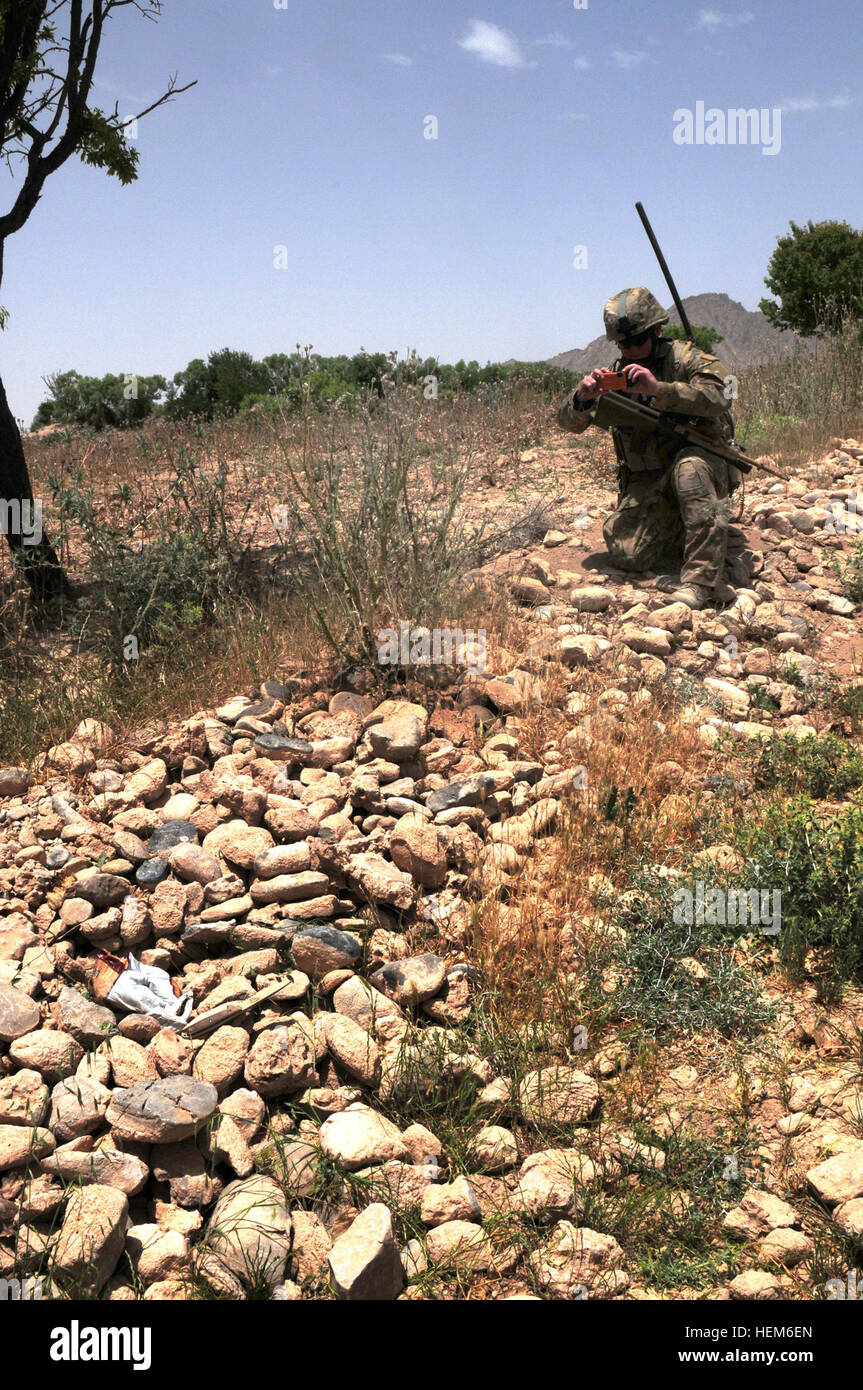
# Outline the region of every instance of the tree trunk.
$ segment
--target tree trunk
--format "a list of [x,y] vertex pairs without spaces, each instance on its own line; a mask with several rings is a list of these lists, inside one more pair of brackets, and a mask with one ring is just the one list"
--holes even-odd
[[[27,580],[35,601],[42,603],[68,595],[71,591],[66,575],[51,544],[45,535],[28,523],[35,514],[27,515],[28,506],[33,507],[34,499],[19,429],[10,409],[3,384],[0,379],[0,524],[6,532],[8,543]],[[39,534],[38,543],[30,543],[35,534]]]

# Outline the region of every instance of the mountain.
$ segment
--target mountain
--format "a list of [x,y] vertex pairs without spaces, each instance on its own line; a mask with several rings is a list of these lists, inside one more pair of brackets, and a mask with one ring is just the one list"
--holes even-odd
[[[793,332],[781,332],[773,327],[760,311],[750,311],[724,293],[707,293],[684,298],[683,304],[692,325],[709,326],[722,335],[723,341],[717,345],[716,352],[724,364],[733,370],[758,365],[790,355],[801,341]],[[597,338],[585,348],[562,353],[548,359],[551,364],[561,366],[582,374],[598,366],[610,366],[617,354],[616,347],[603,336]],[[681,322],[675,308],[669,307],[671,323]]]

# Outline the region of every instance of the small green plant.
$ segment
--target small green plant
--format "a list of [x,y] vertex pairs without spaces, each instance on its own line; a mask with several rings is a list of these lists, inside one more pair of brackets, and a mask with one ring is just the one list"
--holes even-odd
[[855,541],[847,555],[840,559],[831,556],[829,567],[840,581],[844,596],[857,605],[863,601],[863,538]]
[[83,541],[93,582],[71,623],[97,645],[111,668],[119,668],[141,649],[169,644],[182,631],[211,622],[219,603],[243,591],[246,548],[242,542],[242,520],[234,515],[229,522],[226,497],[227,475],[223,468],[210,478],[198,466],[198,459],[185,447],[178,454],[168,483],[148,498],[149,535],[134,538],[123,518],[132,500],[131,485],[121,484],[111,501],[113,510],[97,505],[94,489],[82,487],[83,475],[79,469],[66,485],[55,477],[48,480],[60,516],[62,536],[75,529]]
[[858,736],[863,730],[863,685],[857,684],[848,684],[833,692],[830,701],[831,708],[836,718],[842,721],[844,729],[850,736]]
[[809,735],[801,739],[788,735],[773,738],[765,742],[746,746],[753,761],[753,772],[756,787],[768,789],[776,788],[794,794],[805,794],[817,799],[842,796],[863,785],[863,758],[855,748],[838,735],[830,733],[820,737]]
[[792,979],[801,980],[808,972],[814,976],[822,1002],[833,1002],[841,996],[845,983],[863,977],[863,810],[853,805],[833,816],[820,813],[809,798],[800,796],[780,806],[769,806],[763,819],[756,823],[741,821],[738,827],[738,846],[748,858],[753,882],[781,893],[781,928],[776,940],[780,959]]
[[[672,1032],[686,1037],[709,1029],[725,1036],[754,1036],[772,1016],[772,1008],[764,999],[757,979],[734,960],[734,945],[742,928],[706,920],[687,922],[678,908],[680,890],[689,891],[694,899],[695,880],[707,872],[667,879],[642,869],[635,872],[630,890],[611,912],[615,931],[595,938],[586,951],[584,988],[594,1002],[604,1000],[605,1022],[616,1021],[640,1038],[660,1036]],[[695,972],[680,962],[695,959],[704,971]],[[615,978],[615,989],[607,994],[609,973]]]

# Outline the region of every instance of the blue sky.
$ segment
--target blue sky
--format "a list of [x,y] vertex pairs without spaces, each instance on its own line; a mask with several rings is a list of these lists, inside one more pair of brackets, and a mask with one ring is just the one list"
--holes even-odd
[[[97,103],[128,116],[158,95],[171,73],[198,86],[139,123],[140,179],[128,189],[74,159],[49,180],[29,224],[7,242],[1,299],[12,315],[0,342],[0,365],[14,413],[28,422],[44,392],[41,376],[58,369],[174,374],[191,358],[228,345],[262,355],[309,342],[322,353],[415,348],[446,360],[538,359],[586,343],[600,331],[602,303],[612,292],[643,281],[668,298],[632,204],[644,201],[684,295],[723,290],[755,309],[771,250],[790,222],[834,218],[861,225],[859,59],[863,14],[850,0],[722,0],[717,6],[669,0],[632,5],[615,0],[508,2],[389,0],[272,0],[165,0],[158,25],[123,10],[108,28],[98,70]],[[757,145],[681,145],[674,141],[674,112],[705,107],[782,109],[780,148],[774,157]],[[574,247],[587,247],[587,268],[573,268]],[[0,174],[4,207],[11,200],[12,178]],[[437,139],[423,138],[429,115],[437,119]],[[287,268],[273,265],[280,246]]]

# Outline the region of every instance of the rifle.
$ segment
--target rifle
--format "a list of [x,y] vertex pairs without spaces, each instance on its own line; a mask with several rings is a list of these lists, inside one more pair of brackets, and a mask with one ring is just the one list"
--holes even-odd
[[649,433],[660,431],[678,437],[682,443],[688,443],[728,461],[742,472],[747,474],[753,468],[759,469],[785,482],[789,481],[785,475],[767,465],[747,456],[726,442],[676,421],[674,415],[643,404],[620,392],[612,390],[599,395],[594,416],[594,423],[602,427],[636,430]]
[[666,261],[643,206],[640,201],[635,206],[651,244],[670,291],[684,330],[689,341],[694,344],[694,337],[687,315]]

